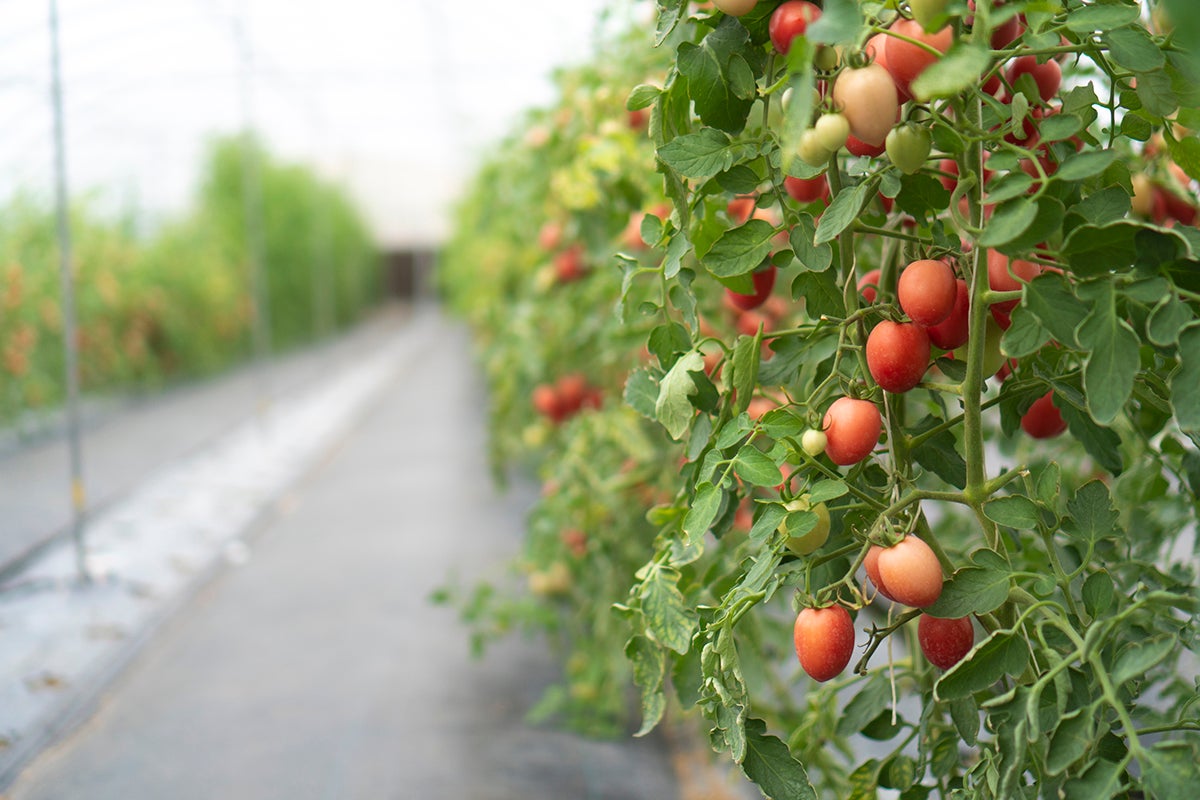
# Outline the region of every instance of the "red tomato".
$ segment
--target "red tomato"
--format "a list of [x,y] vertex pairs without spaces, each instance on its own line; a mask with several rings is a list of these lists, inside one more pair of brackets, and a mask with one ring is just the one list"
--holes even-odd
[[821,9],[812,3],[805,0],[789,0],[777,7],[771,16],[768,25],[769,36],[777,52],[787,54],[793,39],[806,31],[807,25],[820,17]]
[[941,594],[943,581],[941,565],[933,551],[925,542],[913,535],[908,535],[899,543],[883,550],[878,554],[877,568],[881,581],[887,588],[888,594],[897,602],[917,608],[922,608],[933,604]]
[[726,290],[732,304],[740,310],[749,310],[762,305],[770,294],[775,283],[777,270],[776,266],[772,264],[765,268],[752,273],[754,288],[754,294],[741,294],[727,288]]
[[[993,28],[990,39],[991,49],[1004,49],[1023,33],[1023,30],[1019,16],[1015,15],[998,26]],[[974,25],[974,15],[972,14],[963,18],[967,25]],[[975,10],[975,0],[968,0],[968,6],[971,11]],[[993,11],[1005,5],[1001,2],[993,2]]]
[[886,146],[882,143],[878,145],[870,145],[851,135],[847,139],[845,146],[848,151],[855,156],[864,157],[876,157],[881,155],[885,152]]
[[887,71],[876,62],[858,69],[847,69],[840,73],[833,86],[833,104],[849,122],[851,136],[867,144],[877,146],[882,145],[888,133],[897,121],[899,112],[899,101],[895,84]]
[[[1031,262],[1019,259],[1011,259],[998,251],[988,250],[988,275],[990,288],[994,291],[1010,291],[1017,290],[1042,272],[1041,266]],[[1020,301],[1014,300],[994,304],[993,307],[1003,312],[1010,312]]]
[[[864,46],[864,51],[873,61],[881,66],[891,74],[888,68],[886,43],[890,37],[885,33],[877,33],[869,38]],[[906,87],[897,86],[897,91],[900,102],[906,102],[912,99]]]
[[921,614],[918,623],[918,640],[923,653],[929,662],[940,669],[947,670],[959,662],[972,649],[974,642],[974,628],[969,617],[953,619],[943,619]]
[[900,393],[909,391],[919,383],[929,365],[931,350],[930,339],[924,328],[914,323],[899,323],[885,320],[876,325],[868,336],[865,351],[868,368],[875,381],[887,392]]
[[741,313],[735,322],[735,326],[739,333],[749,336],[755,336],[761,325],[764,331],[771,330],[771,321],[763,314],[756,310],[752,310]]
[[965,281],[958,278],[955,282],[956,293],[953,308],[945,320],[927,328],[927,333],[933,345],[945,351],[951,351],[965,344],[969,337],[969,312],[970,292]]
[[854,635],[853,622],[847,610],[838,604],[822,608],[805,608],[801,610],[794,625],[794,645],[800,665],[809,676],[820,683],[838,676],[848,665],[854,649]]
[[1067,424],[1055,404],[1052,390],[1035,401],[1021,418],[1021,425],[1026,434],[1036,439],[1044,439],[1056,437],[1067,429]]
[[563,283],[571,282],[582,278],[586,273],[584,262],[584,253],[581,245],[573,245],[555,255],[553,262],[555,273],[559,281]]
[[554,221],[549,221],[544,224],[540,230],[538,239],[539,245],[543,250],[552,251],[558,248],[562,241],[563,231],[561,223]]
[[823,419],[823,428],[827,438],[826,453],[835,464],[845,466],[857,463],[868,457],[878,442],[882,429],[882,418],[876,405],[870,401],[848,397],[839,397],[827,410]]
[[554,386],[547,384],[539,384],[532,389],[531,400],[536,411],[554,422],[562,421],[564,415],[564,410],[557,390]]
[[756,198],[752,195],[742,195],[730,200],[726,208],[726,212],[729,216],[736,224],[740,225],[748,221],[756,209]]
[[880,269],[873,269],[862,276],[859,280],[857,286],[858,290],[868,304],[874,303],[876,299],[878,286],[881,275]]
[[823,173],[812,178],[805,179],[788,176],[784,178],[784,186],[789,195],[799,203],[808,203],[828,198],[830,193],[826,175]]
[[560,404],[565,414],[569,415],[579,410],[582,406],[588,394],[588,387],[585,377],[578,373],[571,373],[560,378],[557,383],[557,388]]
[[1057,94],[1062,80],[1062,70],[1058,62],[1052,59],[1042,64],[1037,63],[1037,56],[1030,55],[1019,57],[1013,60],[1005,73],[1010,86],[1014,86],[1019,78],[1026,73],[1032,75],[1037,86],[1039,95],[1042,101],[1047,102]]
[[[939,57],[916,45],[893,36],[888,36],[885,45],[887,70],[892,76],[898,88],[911,96],[911,83]],[[900,19],[890,28],[893,32],[926,44],[943,54],[949,49],[953,41],[953,30],[949,25],[934,34],[927,33],[919,23],[910,19]]]
[[900,306],[913,322],[924,327],[935,325],[945,320],[954,308],[957,295],[956,279],[952,268],[942,260],[922,259],[911,263],[902,271],[898,281],[897,292]]

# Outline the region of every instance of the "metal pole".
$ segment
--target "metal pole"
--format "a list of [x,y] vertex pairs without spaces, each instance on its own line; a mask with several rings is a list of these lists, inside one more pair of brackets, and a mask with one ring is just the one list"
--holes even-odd
[[251,288],[254,310],[252,322],[252,343],[259,381],[258,413],[265,412],[271,403],[271,389],[268,363],[271,349],[269,296],[265,268],[265,243],[263,225],[262,192],[258,144],[254,136],[252,85],[252,49],[240,18],[233,17],[234,35],[239,45],[241,57],[239,84],[243,124],[242,144],[244,213]]
[[49,27],[51,50],[51,96],[53,116],[55,197],[60,266],[61,293],[67,400],[66,428],[69,456],[71,505],[72,509],[71,529],[78,575],[83,583],[91,582],[86,560],[83,526],[86,509],[86,495],[84,486],[79,397],[78,353],[76,335],[76,309],[72,268],[72,248],[68,202],[65,149],[65,134],[59,42],[59,24],[57,0],[49,0]]

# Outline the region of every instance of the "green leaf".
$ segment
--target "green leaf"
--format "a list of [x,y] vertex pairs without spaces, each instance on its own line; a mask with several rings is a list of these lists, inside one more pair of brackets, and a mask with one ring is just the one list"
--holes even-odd
[[658,0],[658,16],[654,41],[655,48],[661,45],[674,29],[687,10],[687,0]]
[[1113,580],[1107,571],[1101,570],[1087,577],[1082,588],[1081,594],[1085,609],[1093,619],[1098,619],[1112,608],[1115,598],[1115,592]]
[[936,602],[923,611],[931,616],[946,619],[953,619],[975,614],[989,613],[1002,605],[1007,599],[1010,586],[1010,576],[1005,570],[981,566],[966,566],[958,569],[945,583],[941,594]]
[[754,522],[748,536],[753,541],[760,541],[764,539],[777,529],[779,525],[788,514],[786,509],[781,503],[759,503],[763,508],[758,517]]
[[1036,201],[1036,211],[1033,222],[1019,236],[996,248],[1010,256],[1019,256],[1047,239],[1057,235],[1062,226],[1065,215],[1065,208],[1059,199],[1046,195]]
[[1173,292],[1162,297],[1147,320],[1147,334],[1150,341],[1161,347],[1169,347],[1178,343],[1181,331],[1189,324],[1195,321],[1195,317],[1190,307],[1179,299]]
[[1038,474],[1036,482],[1036,495],[1042,504],[1052,509],[1057,507],[1061,490],[1061,469],[1056,462],[1049,462]]
[[809,497],[809,502],[813,505],[842,497],[849,492],[849,487],[842,480],[826,479],[815,483],[806,493]]
[[1091,313],[1078,328],[1076,338],[1082,348],[1090,351],[1084,369],[1084,386],[1089,413],[1101,425],[1109,425],[1122,410],[1132,391],[1135,377],[1140,366],[1138,337],[1126,321],[1117,314],[1115,298],[1111,284],[1100,284],[1104,288],[1099,297],[1093,298],[1093,308]]
[[660,720],[666,707],[665,697],[662,691],[662,684],[665,672],[665,654],[661,647],[652,642],[646,637],[638,635],[631,638],[626,644],[625,653],[633,667],[634,680],[642,692],[642,707],[643,721],[641,727],[635,736],[644,736],[654,729]]
[[747,444],[740,449],[735,458],[734,465],[735,472],[745,481],[755,486],[777,486],[781,481],[779,465],[752,444]]
[[678,587],[679,573],[675,569],[654,565],[647,575],[640,588],[641,608],[646,620],[649,635],[661,645],[681,654],[687,653],[696,625],[696,620]]
[[1021,197],[999,205],[979,238],[979,245],[988,248],[996,247],[1012,241],[1023,234],[1033,224],[1038,212],[1038,205],[1026,197]]
[[1131,210],[1131,200],[1129,195],[1122,187],[1112,186],[1091,194],[1069,209],[1069,215],[1077,218],[1083,223],[1089,223],[1093,225],[1102,225],[1125,218]]
[[965,744],[972,747],[976,745],[980,728],[979,708],[973,697],[968,696],[952,701],[948,704],[952,719],[959,734]]
[[1063,521],[1063,531],[1071,538],[1089,547],[1094,546],[1097,541],[1116,535],[1119,531],[1119,515],[1113,510],[1108,489],[1100,480],[1093,480],[1081,487],[1068,503],[1068,518]]
[[656,405],[659,394],[659,386],[648,369],[637,369],[630,373],[626,382],[624,394],[624,402],[638,413],[647,418],[653,420],[657,419]]
[[958,451],[955,437],[952,431],[946,430],[934,435],[913,451],[913,455],[917,463],[954,487],[961,489],[966,486],[966,462]]
[[1066,782],[1063,787],[1062,793],[1066,800],[1106,800],[1113,797],[1121,784],[1122,765],[1104,759],[1100,759],[1091,763],[1081,775]]
[[1153,71],[1162,68],[1166,63],[1164,54],[1153,41],[1145,29],[1139,26],[1132,26],[1109,31],[1101,38],[1109,47],[1111,57],[1115,62],[1131,71],[1140,73]]
[[757,334],[751,337],[740,336],[734,348],[732,362],[732,385],[737,394],[736,412],[741,413],[747,409],[752,398],[756,383],[761,356],[761,336]]
[[1178,139],[1168,138],[1168,149],[1171,157],[1184,171],[1190,177],[1194,179],[1200,179],[1200,139],[1194,136],[1189,136]]
[[990,687],[1005,675],[1018,675],[1025,669],[1029,659],[1029,649],[1023,637],[1002,630],[994,633],[939,678],[934,688],[935,697],[941,700],[956,700]]
[[1132,643],[1120,652],[1112,669],[1112,680],[1115,686],[1144,674],[1166,658],[1180,643],[1175,635],[1168,634]]
[[804,298],[806,314],[811,319],[815,320],[824,316],[835,317],[845,316],[842,294],[836,283],[836,276],[829,272],[800,272],[792,284],[792,294],[794,299]]
[[1200,324],[1193,324],[1184,328],[1178,336],[1181,367],[1172,377],[1170,382],[1171,400],[1176,419],[1181,428],[1186,431],[1200,431]]
[[868,180],[852,188],[840,191],[825,211],[818,222],[813,243],[819,245],[833,240],[856,220],[869,197],[875,190],[876,182]]
[[716,517],[719,510],[723,494],[720,488],[707,481],[698,486],[691,506],[683,520],[682,527],[685,534],[693,541],[702,538],[709,529]]
[[[1179,106],[1180,100],[1173,87],[1171,78],[1163,69],[1138,74],[1136,91],[1132,98],[1141,103],[1146,113],[1159,120],[1163,119],[1175,112]],[[1122,92],[1122,101],[1126,100],[1126,94]]]
[[1038,319],[1026,306],[1019,306],[1012,311],[1010,328],[1004,332],[1001,342],[1001,350],[1007,356],[1020,359],[1039,351],[1051,338],[1050,332],[1043,328]]
[[1075,154],[1066,159],[1055,174],[1054,178],[1065,181],[1079,181],[1099,174],[1113,164],[1117,157],[1117,152],[1109,150],[1086,151]]
[[1090,416],[1069,403],[1064,403],[1059,406],[1060,412],[1067,423],[1071,436],[1083,446],[1087,453],[1105,469],[1116,476],[1122,473],[1124,466],[1120,450],[1120,437],[1110,429],[1098,426]]
[[650,333],[647,343],[647,348],[658,360],[665,370],[674,364],[677,355],[690,351],[692,344],[690,335],[685,327],[675,322],[668,322],[657,326]]
[[901,180],[901,190],[895,199],[896,205],[900,210],[907,213],[920,220],[931,214],[939,213],[949,205],[951,194],[934,176],[921,173],[906,175]]
[[1033,179],[1027,174],[1019,171],[1004,175],[990,181],[987,188],[987,203],[992,204],[998,204],[1014,198],[1024,196],[1033,184]]
[[649,84],[638,84],[631,92],[626,101],[626,110],[633,111],[644,109],[654,104],[657,100],[662,91],[659,87]]
[[789,243],[802,269],[819,272],[824,271],[832,264],[833,252],[829,242],[814,246],[815,227],[810,216],[806,214],[800,216],[799,223],[792,228],[789,235]]
[[761,265],[771,251],[772,239],[776,232],[774,226],[765,220],[752,219],[743,225],[724,231],[707,253],[700,258],[701,263],[710,273],[719,278],[727,278],[748,274]]
[[698,351],[692,351],[680,357],[661,380],[655,406],[655,416],[666,429],[672,438],[678,440],[687,429],[694,415],[694,409],[688,397],[697,391],[695,382],[689,372],[703,370],[703,357]]
[[1045,142],[1054,142],[1068,139],[1083,130],[1084,126],[1082,119],[1072,114],[1059,113],[1048,116],[1040,121],[1038,131],[1041,140]]
[[748,778],[756,784],[766,797],[794,800],[816,800],[817,795],[807,776],[804,765],[793,757],[784,742],[777,737],[766,733],[766,723],[759,719],[749,718],[745,723],[746,748],[742,768]]
[[872,673],[867,679],[864,687],[842,708],[838,718],[836,730],[839,736],[847,736],[859,732],[879,714],[879,710],[887,705],[890,694],[889,683],[881,678],[881,673]]
[[660,147],[657,152],[659,158],[672,169],[687,178],[704,180],[725,171],[758,155],[758,148],[754,143],[733,141],[725,132],[712,128],[703,128],[698,131],[679,136]]
[[1018,530],[1036,530],[1040,517],[1038,508],[1031,500],[1021,495],[1012,495],[994,499],[984,504],[983,509],[984,513],[988,518],[1001,525]]
[[820,44],[849,44],[855,40],[863,21],[862,13],[859,7],[859,3],[854,0],[825,0],[822,13],[816,21],[808,26],[805,33],[810,42]]
[[1079,276],[1084,277],[1129,269],[1138,257],[1135,241],[1136,233],[1144,227],[1138,223],[1123,221],[1099,226],[1088,224],[1074,228],[1064,242],[1062,250],[1067,257],[1072,271]]
[[1135,6],[1105,5],[1096,5],[1081,8],[1071,12],[1066,21],[1066,28],[1075,33],[1105,32],[1128,25],[1139,18],[1139,8]]
[[977,85],[980,77],[990,64],[990,55],[986,49],[965,40],[960,40],[953,45],[941,58],[935,61],[920,74],[912,83],[911,91],[914,97],[923,102],[938,98],[950,98],[971,87]]
[[1051,775],[1059,774],[1085,756],[1093,741],[1094,718],[1090,707],[1077,710],[1063,718],[1051,739],[1046,759],[1046,772]]
[[1200,763],[1193,743],[1185,741],[1163,741],[1155,744],[1144,759],[1139,759],[1143,774],[1145,787],[1153,800],[1191,800],[1196,797],[1197,787],[1200,783]]
[[735,18],[727,17],[697,45],[687,42],[681,44],[677,52],[677,69],[686,78],[688,91],[697,113],[704,124],[731,133],[741,132],[753,103],[753,97],[746,97],[746,84],[754,84],[754,73],[747,60],[756,56],[752,53],[747,31]]

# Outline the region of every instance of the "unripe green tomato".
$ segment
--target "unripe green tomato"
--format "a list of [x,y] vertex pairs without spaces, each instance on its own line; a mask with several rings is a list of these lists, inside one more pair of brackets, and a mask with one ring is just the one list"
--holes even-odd
[[792,535],[788,529],[786,516],[780,524],[779,530],[788,536],[787,545],[790,550],[799,555],[808,555],[824,545],[829,536],[831,524],[830,515],[825,503],[817,503],[814,507],[810,504],[808,495],[802,495],[784,505],[789,512],[804,511],[811,511],[816,517],[816,521],[812,528],[806,532],[798,535]]
[[744,15],[755,8],[758,0],[714,0],[713,4],[720,10],[726,14],[735,17]]
[[827,442],[826,434],[822,431],[814,429],[808,429],[803,434],[801,438],[801,447],[804,452],[811,457],[815,458],[824,453]]
[[817,70],[825,72],[830,72],[837,68],[840,61],[840,57],[836,48],[826,45],[818,45],[814,57],[814,66]]
[[828,152],[833,153],[845,145],[850,133],[849,124],[845,116],[839,113],[823,114],[814,124],[813,131],[820,143]]
[[923,166],[932,149],[932,139],[928,129],[911,123],[895,126],[887,135],[885,142],[885,148],[889,158],[900,171],[906,174],[913,174]]
[[948,0],[909,0],[909,7],[913,17],[920,25],[928,31],[938,17],[944,14]]
[[[985,340],[983,349],[984,353],[982,377],[987,378],[996,374],[1004,364],[1006,358],[1000,348],[1003,330],[990,314],[986,320]],[[954,358],[966,364],[971,343],[969,342],[954,351]]]
[[802,134],[797,150],[797,154],[803,162],[815,167],[820,167],[827,164],[833,152],[825,147],[815,129],[811,129]]

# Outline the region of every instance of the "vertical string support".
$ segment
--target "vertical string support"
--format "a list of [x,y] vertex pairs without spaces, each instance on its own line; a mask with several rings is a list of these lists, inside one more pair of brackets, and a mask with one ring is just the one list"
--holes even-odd
[[49,25],[51,68],[51,99],[53,122],[54,177],[57,236],[59,252],[63,335],[65,359],[66,408],[66,435],[68,444],[71,515],[70,527],[78,576],[81,582],[88,583],[91,579],[87,564],[84,530],[87,502],[83,471],[83,450],[81,434],[77,329],[77,314],[72,267],[73,258],[66,167],[65,127],[61,67],[59,19],[57,0],[49,0]]
[[271,346],[269,298],[265,265],[265,239],[259,145],[254,134],[253,98],[252,94],[253,66],[252,48],[241,17],[235,16],[233,20],[233,33],[240,54],[239,89],[243,130],[242,137],[243,209],[251,293],[253,306],[252,323],[252,348],[258,382],[257,412],[261,416],[270,407],[272,395],[269,368]]

